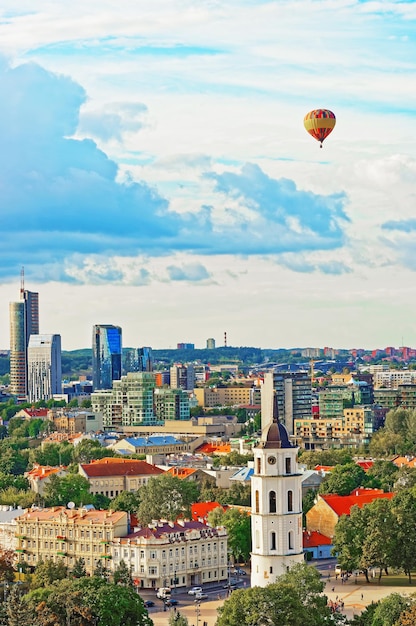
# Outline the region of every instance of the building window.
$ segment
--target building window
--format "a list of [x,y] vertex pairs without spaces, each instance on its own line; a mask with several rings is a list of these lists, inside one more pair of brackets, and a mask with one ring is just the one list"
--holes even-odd
[[269,568],[269,573],[272,574],[273,574],[273,568],[271,565]]
[[291,474],[291,459],[292,458],[288,457],[286,458],[285,459],[285,464],[286,474]]
[[257,464],[257,474],[260,474],[261,472],[261,459],[259,456],[256,460]]
[[290,531],[288,534],[288,548],[289,550],[293,550],[293,531]]
[[293,511],[293,491],[289,490],[287,493],[287,503],[288,511],[291,512]]
[[276,550],[276,533],[274,532],[271,533],[271,538],[270,549],[272,550]]
[[258,513],[259,513],[259,492],[260,491],[256,490],[255,495],[255,512]]
[[272,513],[276,513],[276,493],[275,491],[271,491],[269,494],[269,512]]

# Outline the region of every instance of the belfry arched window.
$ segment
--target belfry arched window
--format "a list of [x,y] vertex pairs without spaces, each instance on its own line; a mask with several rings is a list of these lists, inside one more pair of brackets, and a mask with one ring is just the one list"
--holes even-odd
[[293,491],[289,490],[287,493],[287,508],[289,512],[292,512],[293,510]]
[[260,491],[256,490],[255,495],[255,512],[258,513],[259,513],[259,492]]
[[271,532],[270,543],[270,550],[276,550],[276,534],[275,532]]
[[270,491],[269,496],[269,513],[276,513],[276,492],[274,491]]

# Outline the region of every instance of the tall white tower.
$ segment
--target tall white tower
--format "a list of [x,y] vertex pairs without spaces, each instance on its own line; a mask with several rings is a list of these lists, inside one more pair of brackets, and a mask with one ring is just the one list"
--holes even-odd
[[29,339],[28,352],[28,397],[29,401],[34,402],[41,400],[48,400],[52,398],[54,394],[60,394],[62,390],[61,341],[61,336],[57,334],[49,335],[32,334]]
[[273,402],[269,403],[270,410],[262,415],[262,435],[258,446],[254,448],[254,474],[251,480],[252,511],[251,515],[252,525],[251,586],[265,586],[276,581],[277,577],[284,573],[296,563],[303,562],[302,510],[301,475],[298,471],[297,460],[298,448],[291,445],[285,426],[279,422],[277,399],[274,393]]

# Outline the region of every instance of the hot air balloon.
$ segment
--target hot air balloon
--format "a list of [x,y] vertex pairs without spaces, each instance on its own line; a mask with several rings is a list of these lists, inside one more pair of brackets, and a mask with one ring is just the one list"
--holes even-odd
[[309,112],[304,118],[304,124],[305,128],[310,135],[320,142],[320,148],[322,148],[322,143],[331,132],[335,126],[336,122],[335,114],[329,110],[325,109],[317,109]]

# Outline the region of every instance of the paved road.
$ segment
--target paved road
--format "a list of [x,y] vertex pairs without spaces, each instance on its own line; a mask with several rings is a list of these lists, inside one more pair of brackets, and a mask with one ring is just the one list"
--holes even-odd
[[[325,586],[324,592],[327,596],[329,601],[335,603],[344,603],[343,613],[350,619],[355,615],[361,613],[363,609],[373,601],[375,602],[393,593],[408,595],[415,591],[411,588],[380,586],[373,581],[367,585],[364,576],[359,576],[356,583],[355,577],[351,577],[344,584],[339,577],[335,580],[333,567],[321,570]],[[215,589],[207,590],[209,598],[201,602],[199,606],[199,616],[197,612],[197,606],[191,597],[184,591],[177,590],[175,597],[180,601],[176,609],[188,618],[190,626],[203,626],[204,621],[209,626],[215,626],[217,618],[217,608],[222,605],[228,593],[221,587]],[[148,610],[155,626],[169,626],[169,611],[164,612],[162,601],[156,601],[156,606]],[[154,601],[154,593],[151,597]],[[246,585],[250,582],[248,578]]]

